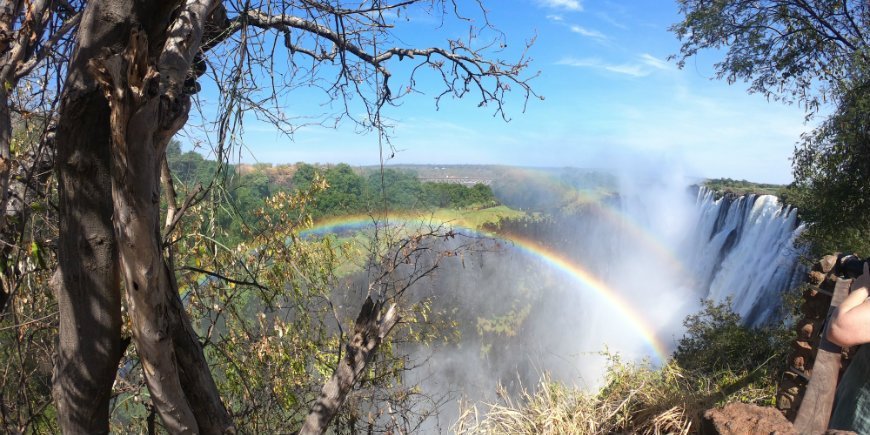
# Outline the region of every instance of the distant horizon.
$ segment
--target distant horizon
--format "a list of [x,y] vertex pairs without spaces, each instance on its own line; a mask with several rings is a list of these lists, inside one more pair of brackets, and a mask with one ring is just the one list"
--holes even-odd
[[[529,39],[536,38],[530,50],[529,76],[541,73],[530,82],[535,91],[546,99],[525,101],[514,92],[506,96],[505,107],[510,123],[495,115],[492,107],[479,107],[476,99],[443,98],[436,107],[439,77],[422,74],[415,83],[418,91],[383,111],[390,142],[379,143],[378,135],[347,119],[333,128],[332,112],[341,112],[344,106],[306,87],[280,101],[280,114],[294,123],[292,138],[251,112],[243,114],[244,127],[237,138],[243,149],[233,151],[242,162],[343,162],[360,166],[378,163],[380,150],[396,164],[427,162],[434,164],[490,164],[538,167],[621,167],[624,163],[633,169],[656,166],[704,178],[746,179],[763,183],[788,184],[793,180],[791,160],[796,143],[830,108],[822,107],[817,118],[807,123],[805,108],[767,100],[764,95],[747,93],[748,84],[715,79],[715,66],[724,53],[710,50],[698,53],[680,70],[669,57],[679,52],[681,42],[667,28],[681,20],[678,3],[671,0],[635,3],[576,1],[509,0],[491,5],[487,21],[504,32],[506,47],[488,54],[509,60],[517,59]],[[389,18],[395,40],[383,42],[403,46],[444,46],[447,39],[467,34],[469,22],[442,22],[420,10]],[[399,89],[406,84],[408,63],[392,63],[392,83]],[[197,96],[206,108],[220,103],[217,90],[206,86]],[[194,143],[205,144],[215,139],[190,132]],[[208,110],[201,119],[192,120],[191,125],[207,123]],[[470,19],[481,19],[470,6]],[[485,37],[498,37],[498,33],[486,33]]]
[[[605,173],[619,176],[619,170],[615,168],[574,166],[573,165],[557,166],[518,165],[497,163],[392,163],[386,162],[384,167],[479,167],[499,167],[536,170],[558,170],[569,169]],[[290,162],[240,161],[229,163],[237,166],[247,166],[268,165],[272,167],[283,166],[293,166],[299,164],[308,164],[314,166],[334,166],[345,164],[351,167],[368,169],[381,167],[379,163],[358,164],[347,162],[321,162],[299,161]],[[725,176],[712,176],[685,175],[686,180],[700,181],[728,179],[735,181],[740,181],[758,184],[781,186],[786,186],[791,183],[780,183]],[[196,152],[208,160],[208,156],[196,150],[186,150]]]

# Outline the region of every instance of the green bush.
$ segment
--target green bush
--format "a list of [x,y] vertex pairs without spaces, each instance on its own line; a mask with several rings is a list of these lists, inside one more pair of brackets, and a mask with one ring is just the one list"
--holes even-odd
[[452,430],[459,434],[588,434],[592,435],[620,433],[645,434],[687,434],[697,432],[704,411],[722,403],[737,401],[762,405],[773,405],[781,365],[785,359],[788,334],[781,328],[773,327],[754,329],[742,325],[739,316],[731,311],[729,301],[719,304],[704,300],[702,311],[685,319],[686,333],[680,340],[672,360],[658,368],[647,361],[627,364],[616,355],[610,355],[603,385],[599,390],[590,392],[567,387],[545,378],[535,392],[525,392],[517,399],[501,393],[502,403],[484,405],[482,411],[476,406],[467,406]]
[[687,331],[679,342],[673,356],[676,363],[685,369],[703,375],[713,375],[725,371],[740,373],[753,371],[761,367],[770,367],[775,369],[776,363],[784,362],[788,346],[789,334],[779,327],[751,328],[743,325],[739,316],[730,309],[730,299],[720,304],[704,299],[701,312],[688,316],[683,323]]

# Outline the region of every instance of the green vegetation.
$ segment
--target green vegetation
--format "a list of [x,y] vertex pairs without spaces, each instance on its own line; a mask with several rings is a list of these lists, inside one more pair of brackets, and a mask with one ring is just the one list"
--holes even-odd
[[686,333],[679,343],[673,359],[658,368],[647,362],[628,363],[613,355],[608,355],[608,366],[600,390],[589,392],[567,387],[544,379],[535,392],[526,392],[518,402],[503,393],[503,403],[488,404],[481,411],[475,406],[468,406],[454,428],[458,434],[586,434],[593,435],[619,433],[653,434],[666,433],[687,434],[698,430],[704,411],[716,405],[733,401],[763,405],[772,405],[775,396],[778,371],[788,349],[785,333],[781,329],[771,328],[760,330],[742,326],[737,315],[730,311],[728,303],[719,305],[705,300],[702,312],[690,316],[685,320]]
[[573,168],[563,168],[559,169],[514,169],[503,173],[493,181],[493,189],[500,201],[513,208],[549,213],[570,212],[615,193],[618,182],[613,174],[598,171]]
[[[207,340],[206,354],[223,400],[234,416],[237,425],[257,433],[282,433],[289,427],[299,427],[322,386],[333,373],[348,330],[366,293],[366,287],[357,288],[358,273],[367,264],[375,277],[372,283],[384,297],[394,301],[413,282],[432,271],[440,255],[425,241],[441,236],[422,227],[382,237],[377,243],[364,237],[339,239],[334,236],[304,237],[300,234],[312,220],[303,211],[327,188],[325,182],[315,180],[309,187],[292,192],[278,191],[251,210],[257,225],[218,227],[212,235],[201,232],[209,218],[209,203],[196,204],[178,230],[183,236],[173,242],[178,266],[178,283],[193,324],[200,325],[197,332]],[[413,362],[398,348],[400,343],[428,344],[436,340],[450,340],[456,327],[432,307],[429,300],[409,298],[399,309],[404,323],[393,332],[393,340],[383,342],[334,422],[333,433],[355,434],[373,425],[372,420],[383,417],[387,412],[368,408],[373,398],[397,408],[426,411],[425,401],[416,385],[403,383],[403,376]],[[121,365],[132,368],[123,377],[113,402],[112,431],[145,433],[150,410],[138,355],[130,348]],[[415,268],[398,272],[396,264],[371,262],[369,258],[386,258],[390,252],[396,254],[396,263]],[[215,240],[228,238],[237,230],[242,241],[230,246]],[[400,244],[408,250],[395,253]],[[396,279],[396,272],[409,280]]]
[[225,183],[213,186],[225,205],[218,208],[214,217],[218,225],[228,230],[222,241],[232,244],[242,242],[246,226],[256,230],[261,220],[257,213],[265,203],[266,199],[279,193],[309,190],[319,183],[325,183],[324,189],[317,189],[305,207],[304,213],[315,219],[345,215],[370,213],[374,210],[411,211],[434,213],[445,222],[456,221],[460,224],[476,228],[484,222],[497,221],[500,216],[515,217],[518,213],[505,207],[499,207],[491,187],[481,184],[466,186],[461,184],[438,182],[421,182],[414,172],[394,169],[358,171],[346,164],[318,167],[303,163],[274,167],[270,165],[221,165],[215,161],[206,159],[193,150],[182,154],[179,142],[172,142],[167,151],[168,162],[181,194],[186,194],[199,185],[208,186],[216,175],[225,174]]
[[701,184],[719,195],[730,193],[741,195],[749,194],[770,195],[781,196],[783,190],[786,186],[782,185],[772,184],[756,183],[745,180],[736,180],[729,178],[719,178],[715,179],[708,179]]
[[503,220],[518,219],[528,216],[525,212],[519,211],[503,205],[480,209],[462,210],[452,209],[441,209],[437,210],[430,215],[435,222],[443,222],[473,229],[479,229],[483,228],[489,224],[494,224]]
[[799,207],[802,218],[811,223],[803,235],[804,239],[813,247],[813,252],[818,255],[833,252],[854,252],[863,257],[870,256],[870,82],[865,81],[862,85],[853,87],[840,102],[834,114],[812,133],[805,135],[795,154],[795,183],[787,193],[787,200]]
[[311,214],[315,219],[322,216],[363,213],[378,209],[397,210],[430,210],[440,208],[463,209],[468,208],[477,209],[495,206],[497,202],[489,186],[479,184],[469,187],[460,184],[437,182],[421,182],[415,173],[393,169],[386,169],[382,171],[371,171],[366,174],[359,174],[346,164],[341,164],[323,169],[319,169],[307,164],[301,164],[293,176],[292,185],[296,188],[305,188],[311,185],[318,176],[326,180],[328,188],[315,197]]
[[756,378],[769,380],[777,378],[785,363],[787,350],[792,337],[784,326],[774,327],[750,328],[741,324],[740,316],[730,310],[731,300],[718,304],[705,299],[702,312],[687,316],[683,324],[686,329],[684,337],[680,340],[673,356],[674,362],[684,369],[701,376],[710,376],[714,377],[727,372],[742,374],[752,373]]
[[822,102],[835,110],[813,131],[804,135],[795,150],[793,161],[794,183],[782,193],[787,202],[798,207],[800,216],[808,227],[801,237],[815,255],[839,251],[870,255],[870,135],[870,32],[865,31],[870,23],[866,3],[857,1],[832,2],[822,1],[717,1],[679,0],[684,19],[671,28],[683,42],[678,59],[680,65],[700,51],[713,48],[724,52],[724,58],[715,65],[717,77],[730,82],[747,81],[751,92],[758,92],[771,99],[800,104],[805,107],[809,118],[816,116]]

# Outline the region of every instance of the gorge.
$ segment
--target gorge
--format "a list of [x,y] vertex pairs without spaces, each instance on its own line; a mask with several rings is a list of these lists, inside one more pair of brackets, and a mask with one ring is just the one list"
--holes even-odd
[[[472,401],[493,400],[500,385],[509,395],[535,386],[544,374],[560,382],[588,389],[598,386],[608,359],[647,360],[657,365],[667,361],[683,333],[683,318],[700,310],[702,298],[724,303],[727,299],[748,326],[760,326],[779,319],[783,293],[798,284],[804,272],[796,239],[802,230],[796,211],[771,195],[722,195],[682,180],[620,183],[619,193],[541,218],[504,220],[484,233],[458,228],[459,233],[486,246],[442,265],[430,284],[436,307],[453,309],[462,335],[455,345],[415,347],[411,360],[424,361],[423,366],[410,373],[409,378],[437,397],[456,395]],[[449,403],[439,416],[443,423],[455,416]]]

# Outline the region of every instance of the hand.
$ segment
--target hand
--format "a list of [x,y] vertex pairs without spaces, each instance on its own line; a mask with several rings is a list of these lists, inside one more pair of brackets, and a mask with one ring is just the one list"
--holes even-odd
[[870,288],[870,262],[865,262],[863,268],[863,273],[852,281],[850,292],[863,291],[868,292]]

